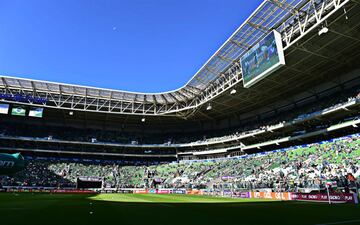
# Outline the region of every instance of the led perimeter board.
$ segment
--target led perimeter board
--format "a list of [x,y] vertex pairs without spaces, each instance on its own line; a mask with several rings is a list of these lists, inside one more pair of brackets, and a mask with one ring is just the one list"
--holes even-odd
[[254,46],[244,55],[240,59],[240,63],[242,68],[242,72],[244,87],[247,88],[253,85],[262,79],[269,75],[282,66],[285,65],[285,60],[282,43],[281,34],[274,30]]
[[26,109],[22,106],[18,106],[14,105],[12,108],[11,115],[18,116],[26,116]]
[[2,104],[1,102],[0,107],[0,114],[8,114],[9,108],[9,104]]
[[43,116],[43,108],[31,108],[29,111],[29,116],[31,117],[35,117],[42,118]]

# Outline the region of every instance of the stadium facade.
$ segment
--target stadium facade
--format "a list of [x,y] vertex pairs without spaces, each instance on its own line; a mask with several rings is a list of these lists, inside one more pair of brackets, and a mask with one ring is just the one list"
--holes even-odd
[[[265,0],[253,13],[187,83],[177,90],[161,93],[138,93],[34,80],[5,76],[0,76],[0,121],[2,125],[0,140],[0,151],[6,153],[20,152],[29,157],[82,158],[97,160],[117,160],[126,164],[229,157],[277,149],[329,139],[359,132],[360,74],[360,6],[357,1],[345,0]],[[246,87],[244,73],[251,69],[260,71],[259,60],[267,61],[275,52],[270,46],[264,51],[256,47],[273,32],[279,35],[281,48],[278,52],[284,55],[285,64],[269,72],[250,86]],[[261,55],[257,55],[248,62],[242,63],[245,56],[256,51],[263,51]]]

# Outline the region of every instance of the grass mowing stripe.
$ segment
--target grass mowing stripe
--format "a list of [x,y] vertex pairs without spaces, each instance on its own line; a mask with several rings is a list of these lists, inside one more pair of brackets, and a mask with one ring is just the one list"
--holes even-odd
[[116,194],[107,194],[91,197],[91,199],[96,200],[110,201],[119,202],[140,202],[163,203],[231,203],[261,201],[261,202],[269,200],[259,200],[239,199],[219,197],[205,196],[191,195],[159,194],[120,194],[122,195]]
[[115,194],[104,194],[102,195],[98,195],[90,197],[90,199],[95,200],[105,201],[124,202],[152,202],[151,200],[147,199],[140,195],[128,194],[121,194],[123,195]]

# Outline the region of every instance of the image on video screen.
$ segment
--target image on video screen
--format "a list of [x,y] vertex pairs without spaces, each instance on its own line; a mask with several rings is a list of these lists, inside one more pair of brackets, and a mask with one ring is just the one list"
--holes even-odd
[[21,106],[13,106],[11,113],[11,115],[18,116],[26,116],[26,109]]
[[9,106],[8,104],[0,104],[0,114],[8,114]]
[[32,117],[36,117],[40,118],[43,117],[43,108],[31,108],[29,112],[29,116]]
[[244,87],[249,87],[257,82],[284,64],[284,58],[281,44],[281,40],[278,36],[276,30],[267,36],[261,41],[246,53],[240,60],[242,68]]

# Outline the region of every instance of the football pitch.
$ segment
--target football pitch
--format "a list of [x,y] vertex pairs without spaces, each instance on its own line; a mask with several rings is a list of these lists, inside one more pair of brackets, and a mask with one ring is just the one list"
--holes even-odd
[[360,206],[351,204],[343,204],[329,205],[325,203],[285,202],[254,199],[238,199],[188,195],[166,195],[144,194],[106,194],[88,195],[80,194],[74,195],[68,194],[0,193],[0,225],[97,225],[104,224],[139,225],[216,225],[238,224],[249,225],[330,225],[334,224],[355,225],[360,225]]

